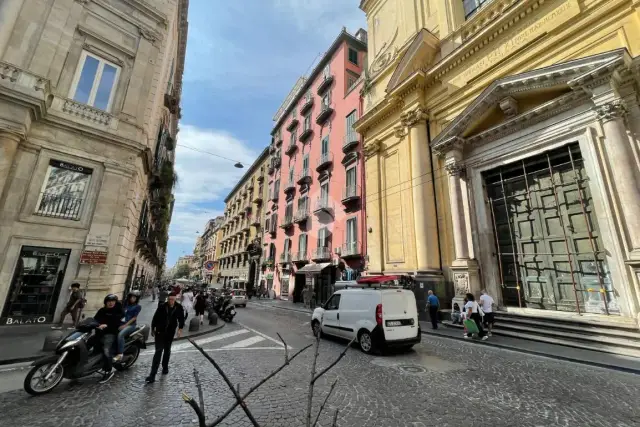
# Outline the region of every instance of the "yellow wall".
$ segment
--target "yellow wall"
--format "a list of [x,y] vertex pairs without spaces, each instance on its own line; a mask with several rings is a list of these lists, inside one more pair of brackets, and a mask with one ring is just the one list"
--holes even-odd
[[[448,182],[443,160],[435,158],[434,175],[418,173],[411,176],[411,135],[401,123],[401,115],[416,105],[421,105],[428,111],[431,140],[491,83],[499,78],[570,60],[625,47],[633,57],[640,54],[640,3],[624,0],[494,0],[465,21],[461,1],[446,0],[365,0],[361,6],[367,14],[369,40],[368,71],[371,89],[365,96],[365,113],[355,126],[365,139],[367,190],[367,225],[372,228],[368,238],[369,272],[413,271],[417,269],[416,242],[424,236],[415,236],[413,219],[421,207],[414,209],[411,185],[431,185],[431,179],[435,180],[441,255],[444,269],[452,263],[454,256],[451,217],[449,213]],[[389,81],[403,59],[407,62],[415,52],[407,51],[421,28],[429,30],[438,40],[431,62],[413,62],[403,83],[388,89]],[[381,145],[379,151],[370,148],[377,144]]]

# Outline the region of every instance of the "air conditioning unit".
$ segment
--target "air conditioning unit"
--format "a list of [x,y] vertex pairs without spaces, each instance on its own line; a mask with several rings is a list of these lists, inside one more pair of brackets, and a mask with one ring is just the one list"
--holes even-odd
[[335,249],[334,247],[334,251],[336,255],[340,255],[341,253],[341,247],[336,247]]

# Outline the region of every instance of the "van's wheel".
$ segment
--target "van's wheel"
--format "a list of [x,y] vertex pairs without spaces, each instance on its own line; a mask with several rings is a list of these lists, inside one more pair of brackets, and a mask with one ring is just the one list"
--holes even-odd
[[312,323],[313,336],[318,337],[318,336],[322,337],[322,332],[320,324],[320,322],[316,320],[315,319]]
[[374,346],[373,344],[373,340],[370,333],[366,330],[361,330],[358,335],[358,341],[361,349],[364,353],[369,354],[373,351]]

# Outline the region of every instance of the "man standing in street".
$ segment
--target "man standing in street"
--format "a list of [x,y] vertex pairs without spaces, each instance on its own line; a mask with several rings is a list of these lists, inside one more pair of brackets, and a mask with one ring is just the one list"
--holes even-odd
[[80,291],[80,284],[76,282],[71,285],[71,294],[67,303],[61,314],[59,325],[62,326],[67,315],[71,314],[72,319],[74,328],[77,325],[79,312],[82,306],[83,297]]
[[483,322],[486,327],[488,331],[487,335],[490,336],[492,335],[492,329],[495,322],[494,314],[493,309],[494,299],[488,294],[486,290],[482,290],[481,295],[479,300],[482,310],[484,313]]
[[438,297],[434,294],[432,290],[428,291],[427,305],[429,313],[430,320],[432,325],[432,329],[437,329],[439,306],[439,301]]
[[155,352],[152,363],[150,375],[146,378],[146,383],[153,383],[162,359],[162,375],[168,374],[168,367],[170,356],[172,343],[177,329],[177,337],[180,338],[182,334],[182,330],[184,326],[185,318],[184,312],[182,306],[176,302],[176,294],[171,292],[166,303],[160,305],[155,313],[151,323],[151,333],[155,338]]
[[167,300],[169,293],[167,289],[167,287],[161,287],[158,294],[158,308],[160,308]]

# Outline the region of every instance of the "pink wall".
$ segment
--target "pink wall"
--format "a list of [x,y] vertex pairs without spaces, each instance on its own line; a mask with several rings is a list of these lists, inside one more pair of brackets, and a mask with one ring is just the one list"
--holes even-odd
[[[318,84],[323,80],[322,73],[316,76],[310,88],[314,101],[310,110],[313,133],[304,143],[297,141],[297,150],[291,155],[284,154],[290,142],[291,132],[286,130],[291,122],[291,112],[282,122],[281,166],[269,179],[270,188],[273,188],[275,180],[280,179],[280,193],[277,212],[278,216],[277,233],[274,239],[267,232],[263,241],[268,249],[270,243],[276,243],[276,257],[274,269],[274,288],[277,295],[281,295],[282,266],[278,264],[285,245],[285,239],[291,238],[291,254],[298,252],[299,234],[307,233],[307,251],[310,257],[317,244],[319,230],[325,226],[331,233],[330,245],[332,258],[337,259],[335,248],[342,247],[346,240],[346,228],[347,220],[355,217],[357,221],[357,240],[361,255],[365,256],[366,246],[364,233],[365,221],[363,213],[364,202],[362,145],[360,141],[350,152],[357,153],[357,159],[344,166],[343,140],[347,132],[346,119],[347,115],[356,109],[358,118],[361,113],[360,84],[347,93],[348,69],[359,75],[363,72],[361,66],[364,61],[365,51],[358,52],[358,67],[348,60],[348,45],[345,40],[334,53],[330,63],[331,73],[334,79],[329,89],[331,93],[331,104],[334,110],[330,117],[322,124],[316,124],[316,118],[321,109],[322,98],[317,93]],[[332,156],[332,164],[327,168],[329,179],[329,200],[333,207],[333,215],[313,213],[317,200],[321,193],[319,177],[316,167],[321,156],[321,141],[325,135],[329,135],[329,151]],[[299,197],[308,195],[309,216],[306,227],[302,224],[295,224],[287,230],[280,228],[285,215],[288,199],[292,200],[294,216],[297,211]],[[356,179],[360,199],[343,204],[343,193],[346,186],[347,169],[356,167]],[[309,158],[309,168],[312,179],[308,189],[304,191],[297,181],[303,169],[303,158],[308,152]],[[296,112],[300,122],[294,131],[300,136],[304,127],[304,118],[300,113],[300,108],[304,103],[304,92],[298,96]],[[295,189],[292,197],[285,194],[284,190],[289,179],[289,170],[293,166]],[[295,272],[299,267],[293,263],[289,285],[289,297],[293,291]],[[348,265],[357,268],[363,264],[360,258],[342,260]],[[266,209],[270,210],[273,203],[267,200]]]

